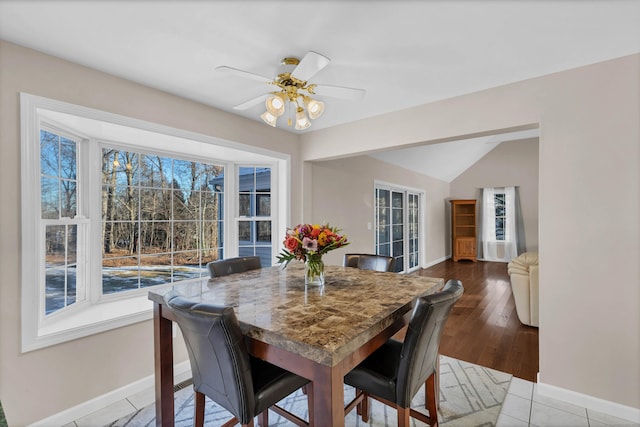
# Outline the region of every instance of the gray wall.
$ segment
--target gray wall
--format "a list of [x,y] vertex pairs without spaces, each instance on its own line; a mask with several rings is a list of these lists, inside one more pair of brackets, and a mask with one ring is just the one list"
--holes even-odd
[[477,199],[479,211],[481,204],[481,188],[515,186],[519,188],[520,206],[522,214],[525,249],[529,251],[538,251],[538,195],[539,143],[538,138],[517,141],[503,142],[482,158],[450,183],[450,193],[452,199]]
[[426,244],[421,265],[430,264],[446,257],[446,231],[443,226],[445,213],[442,207],[443,200],[448,197],[449,189],[448,183],[377,160],[369,156],[358,156],[350,158],[312,163],[312,188],[311,196],[312,202],[310,220],[319,223],[328,222],[343,229],[352,243],[345,248],[331,252],[325,257],[326,263],[341,264],[344,253],[351,252],[373,253],[375,249],[374,231],[367,228],[367,223],[374,224],[374,181],[379,180],[387,183],[424,191],[426,198],[425,211],[426,225],[422,238]]
[[[539,127],[539,202],[540,386],[584,403],[594,397],[640,411],[640,272],[638,265],[640,254],[640,92],[640,53],[625,57],[493,88],[301,135],[303,161],[315,161],[449,140]],[[310,194],[312,189],[305,187],[304,194]],[[593,315],[596,307],[602,315]]]

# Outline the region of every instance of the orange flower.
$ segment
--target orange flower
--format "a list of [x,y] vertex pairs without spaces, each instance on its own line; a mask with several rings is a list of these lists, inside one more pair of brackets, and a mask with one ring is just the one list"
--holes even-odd
[[290,251],[294,251],[298,247],[299,241],[295,237],[291,236],[287,236],[284,242],[285,247]]
[[316,238],[320,235],[321,231],[321,229],[319,225],[313,225],[311,230],[310,233],[311,237]]

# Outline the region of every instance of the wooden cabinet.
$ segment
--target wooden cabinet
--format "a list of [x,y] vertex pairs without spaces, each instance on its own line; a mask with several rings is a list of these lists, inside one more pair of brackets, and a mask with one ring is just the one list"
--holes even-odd
[[454,262],[465,259],[477,262],[477,230],[476,207],[476,200],[451,200],[452,228],[452,257]]

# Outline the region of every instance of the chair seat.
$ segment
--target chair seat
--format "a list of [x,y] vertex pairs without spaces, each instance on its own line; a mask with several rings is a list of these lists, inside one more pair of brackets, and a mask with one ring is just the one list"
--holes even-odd
[[396,401],[397,377],[397,365],[399,364],[403,343],[392,339],[388,341],[360,364],[348,373],[344,379],[345,383],[359,390],[367,390],[368,393],[390,401]]
[[310,382],[308,380],[276,366],[257,358],[251,357],[251,367],[253,375],[253,385],[256,402],[256,406],[255,413],[258,414],[269,408],[282,399],[282,396],[287,396]]

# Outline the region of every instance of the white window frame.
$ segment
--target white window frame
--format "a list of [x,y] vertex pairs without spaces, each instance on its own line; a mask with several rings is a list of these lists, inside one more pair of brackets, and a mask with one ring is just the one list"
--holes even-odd
[[[236,163],[233,172],[237,178],[240,168],[254,168],[271,167],[270,176],[271,174],[271,188],[270,192],[271,200],[271,215],[267,217],[265,216],[240,216],[239,188],[234,188],[234,202],[235,204],[233,213],[234,225],[234,240],[238,240],[239,221],[271,221],[271,243],[272,253],[270,265],[262,265],[262,268],[275,265],[276,256],[279,252],[279,246],[282,240],[283,233],[279,233],[275,225],[278,223],[277,216],[273,214],[279,210],[275,209],[279,204],[278,191],[274,191],[278,184],[278,170],[273,168],[271,164],[247,163]],[[234,245],[235,252],[230,256],[238,256],[239,245]],[[237,185],[237,179],[232,182]]]
[[[376,190],[387,190],[391,192],[398,192],[403,193],[403,222],[404,226],[403,247],[403,253],[404,263],[402,273],[409,273],[421,269],[426,263],[426,238],[425,234],[426,226],[426,192],[421,189],[375,180],[373,189],[374,211],[374,225],[373,229],[374,237],[374,253],[378,253],[376,244],[377,240],[378,217],[376,195]],[[408,225],[409,218],[408,211],[408,193],[419,195],[418,237],[418,254],[419,258],[418,265],[408,269],[409,261],[409,252]]]
[[[282,195],[272,199],[272,214],[273,252],[278,253],[280,244],[274,236],[285,233],[290,208],[290,187],[287,179],[276,179],[290,176],[290,155],[252,146],[227,141],[200,134],[28,94],[21,92],[21,147],[22,273],[21,279],[22,353],[139,322],[152,318],[152,304],[148,299],[148,289],[103,295],[100,277],[101,262],[100,235],[91,229],[101,226],[101,180],[98,173],[86,173],[86,168],[101,171],[100,156],[95,154],[103,145],[118,146],[137,152],[149,151],[163,155],[225,165],[225,230],[224,253],[227,258],[236,250],[238,242],[233,230],[237,209],[233,189],[236,164],[247,164],[237,156],[246,156],[251,164],[272,167],[272,194]],[[164,138],[153,146],[127,141],[115,141],[89,137],[78,131],[64,132],[68,127],[47,116],[46,121],[65,134],[70,133],[91,142],[78,149],[78,175],[83,169],[90,182],[81,183],[78,195],[79,219],[87,228],[88,241],[82,253],[78,253],[78,264],[83,263],[88,275],[84,299],[49,315],[44,316],[44,257],[42,228],[45,221],[41,219],[40,202],[40,139],[41,117],[46,112],[48,116],[63,114],[156,134]],[[180,138],[179,153],[174,149],[176,138]],[[91,255],[97,251],[98,256]]]

